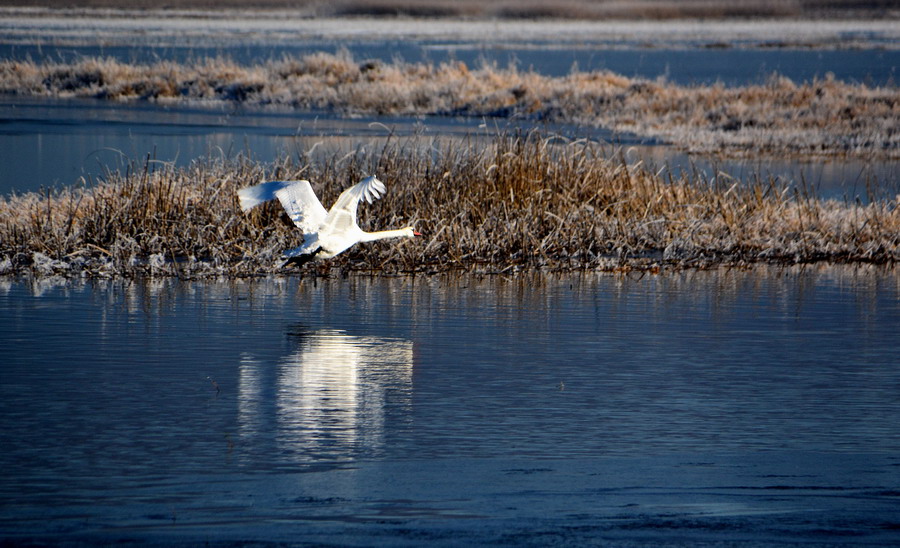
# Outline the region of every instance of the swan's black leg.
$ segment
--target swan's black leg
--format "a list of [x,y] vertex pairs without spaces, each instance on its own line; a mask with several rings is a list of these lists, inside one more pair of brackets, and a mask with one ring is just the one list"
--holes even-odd
[[287,266],[294,265],[300,267],[305,264],[315,259],[317,254],[323,249],[320,247],[311,253],[296,256],[288,258],[281,266],[282,268]]

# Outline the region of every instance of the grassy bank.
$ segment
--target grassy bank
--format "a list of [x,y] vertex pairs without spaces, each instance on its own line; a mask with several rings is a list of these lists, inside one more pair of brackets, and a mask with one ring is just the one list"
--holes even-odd
[[187,277],[256,275],[274,271],[281,250],[298,245],[300,237],[275,203],[242,215],[235,196],[236,189],[268,179],[309,178],[324,204],[330,205],[340,191],[370,173],[386,181],[388,193],[381,201],[361,207],[361,225],[368,230],[414,224],[423,238],[360,245],[326,263],[303,266],[309,271],[333,268],[391,273],[469,270],[504,273],[524,269],[646,269],[703,267],[721,264],[788,263],[821,261],[891,263],[900,259],[900,216],[897,200],[866,205],[821,200],[762,180],[747,186],[712,183],[688,176],[665,180],[639,166],[629,166],[604,149],[585,142],[564,143],[534,135],[499,135],[489,146],[452,140],[444,144],[414,139],[391,142],[381,150],[266,166],[244,160],[197,163],[185,169],[147,167],[85,187],[15,196],[0,200],[0,272],[99,276],[174,275]]
[[109,59],[88,59],[72,64],[0,61],[0,93],[10,95],[101,98],[110,100],[183,101],[206,102],[221,101],[333,111],[345,114],[482,116],[584,124],[661,139],[691,152],[718,153],[736,156],[769,153],[800,156],[833,155],[900,158],[900,92],[896,86],[874,87],[829,79],[800,83],[774,75],[764,84],[731,88],[722,85],[688,86],[630,78],[608,72],[574,72],[562,77],[549,77],[511,67],[486,66],[471,68],[462,63],[423,64],[356,61],[346,54],[319,53],[246,67],[225,59],[204,59],[188,65],[165,61],[152,64],[128,64]]

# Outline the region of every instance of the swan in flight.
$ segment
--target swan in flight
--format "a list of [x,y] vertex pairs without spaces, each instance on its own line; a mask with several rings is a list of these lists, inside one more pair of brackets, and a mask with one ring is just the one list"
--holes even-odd
[[358,202],[364,198],[369,203],[378,198],[385,192],[385,185],[373,175],[344,191],[338,198],[330,210],[326,211],[316,196],[309,182],[305,180],[293,181],[271,181],[238,190],[240,206],[244,212],[262,203],[277,198],[295,225],[303,231],[304,243],[299,247],[287,250],[283,254],[288,260],[280,266],[291,264],[301,265],[312,260],[327,259],[335,256],[357,243],[397,237],[412,237],[420,235],[412,226],[399,229],[365,233],[358,225],[356,219]]

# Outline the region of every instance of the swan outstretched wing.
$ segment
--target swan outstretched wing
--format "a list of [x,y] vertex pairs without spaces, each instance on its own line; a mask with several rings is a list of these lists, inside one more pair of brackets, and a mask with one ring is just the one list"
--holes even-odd
[[272,181],[238,190],[238,194],[241,208],[245,212],[263,202],[277,198],[295,225],[301,229],[305,235],[317,232],[320,226],[327,216],[327,212],[314,193],[309,182],[305,180],[299,181]]
[[295,225],[299,227],[305,235],[317,232],[320,226],[326,219],[327,212],[314,193],[309,182],[302,180],[286,186],[275,192],[276,196]]
[[323,223],[323,230],[333,234],[343,234],[352,230],[356,226],[357,207],[360,200],[364,199],[369,203],[381,197],[386,190],[384,184],[374,176],[370,176],[342,193],[329,211]]
[[281,181],[273,181],[239,189],[237,192],[241,209],[245,213],[254,207],[270,200],[275,199],[275,192],[285,186],[289,182]]

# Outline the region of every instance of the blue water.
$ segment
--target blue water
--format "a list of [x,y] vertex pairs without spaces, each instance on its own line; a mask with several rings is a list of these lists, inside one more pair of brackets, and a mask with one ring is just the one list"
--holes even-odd
[[[303,113],[238,109],[230,105],[206,108],[141,104],[117,104],[101,101],[16,100],[0,106],[0,165],[0,194],[31,191],[108,178],[110,172],[124,173],[131,165],[141,169],[147,160],[184,167],[196,161],[225,159],[242,155],[264,163],[271,163],[285,157],[302,157],[312,149],[347,152],[385,140],[399,126],[399,133],[407,136],[417,132],[432,138],[437,134],[413,118],[347,120],[333,114]],[[480,120],[458,121],[444,120],[438,133],[444,137],[479,132]]]
[[635,276],[601,274],[392,278],[272,278],[224,282],[18,280],[0,286],[0,542],[242,545],[248,543],[367,545],[615,545],[888,546],[900,542],[900,365],[895,348],[900,324],[900,288],[896,269],[813,266]]
[[[363,150],[380,150],[387,141],[420,137],[425,142],[446,142],[451,139],[476,139],[518,130],[527,131],[534,127],[532,122],[475,118],[381,116],[361,118],[346,118],[334,113],[248,108],[232,105],[221,105],[202,108],[182,105],[160,105],[138,102],[125,104],[96,100],[59,100],[14,98],[0,106],[0,195],[78,184],[107,178],[111,172],[123,173],[130,168],[141,169],[147,161],[184,167],[196,161],[228,159],[241,155],[263,163],[271,163],[288,156],[306,163],[311,153],[327,156]],[[632,144],[641,141],[630,134],[616,135],[601,129],[579,130],[580,135]],[[549,132],[562,131],[573,136],[578,129],[556,125],[543,127]]]

